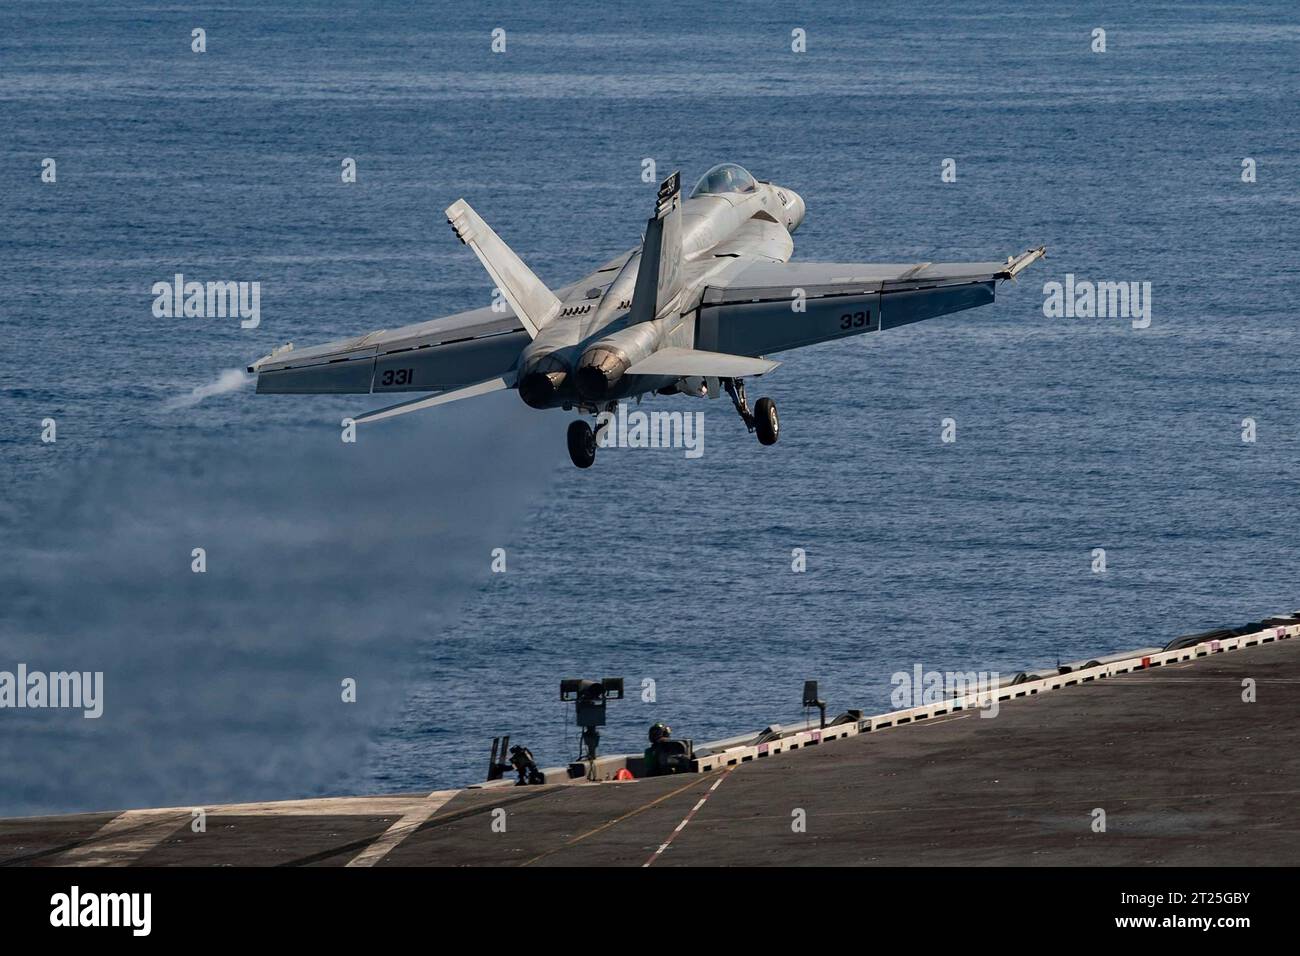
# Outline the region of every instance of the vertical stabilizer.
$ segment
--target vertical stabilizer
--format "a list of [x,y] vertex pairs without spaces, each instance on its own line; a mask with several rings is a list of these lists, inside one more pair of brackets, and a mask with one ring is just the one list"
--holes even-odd
[[682,288],[684,271],[682,262],[681,225],[680,172],[675,172],[659,186],[654,218],[648,220],[630,313],[631,322],[645,321],[664,315],[677,302]]
[[532,338],[561,310],[561,303],[547,287],[491,229],[463,198],[446,209],[445,213],[458,238],[473,250],[497,287]]

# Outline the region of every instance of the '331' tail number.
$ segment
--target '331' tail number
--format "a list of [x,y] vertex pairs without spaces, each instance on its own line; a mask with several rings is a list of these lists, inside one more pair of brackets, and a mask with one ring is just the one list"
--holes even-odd
[[413,382],[413,369],[407,368],[402,369],[389,369],[385,370],[381,378],[380,384],[387,387],[408,385]]
[[869,322],[869,311],[860,311],[853,313],[846,313],[840,317],[840,326],[841,330],[847,330],[857,328],[863,328],[867,326]]

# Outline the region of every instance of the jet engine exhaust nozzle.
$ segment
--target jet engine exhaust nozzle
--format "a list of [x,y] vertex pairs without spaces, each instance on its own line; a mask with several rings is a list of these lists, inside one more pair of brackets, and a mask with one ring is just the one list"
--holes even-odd
[[580,394],[588,400],[598,400],[606,398],[613,390],[630,365],[629,360],[620,352],[604,347],[598,347],[585,354],[576,372],[576,386]]
[[547,371],[535,370],[524,375],[519,382],[518,389],[521,399],[529,406],[536,409],[545,409],[551,406],[567,378],[567,371],[553,369]]

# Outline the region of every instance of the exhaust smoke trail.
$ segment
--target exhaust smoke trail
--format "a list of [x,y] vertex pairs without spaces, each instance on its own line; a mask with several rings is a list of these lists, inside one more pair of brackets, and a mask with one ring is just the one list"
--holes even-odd
[[[456,610],[490,575],[491,548],[511,548],[511,528],[547,483],[562,452],[548,423],[510,395],[480,399],[462,415],[421,415],[360,431],[356,444],[344,444],[332,425],[294,434],[271,428],[220,443],[205,435],[180,452],[161,441],[116,452],[46,499],[30,522],[8,529],[0,586],[0,670],[104,671],[104,716],[91,720],[72,710],[7,709],[0,712],[0,816],[152,805],[202,806],[222,802],[335,794],[365,785],[371,741],[400,711],[417,647],[443,634],[465,632]],[[357,703],[342,702],[342,681],[356,680]],[[206,571],[192,572],[195,548],[203,548]]]
[[209,398],[230,393],[254,382],[255,378],[238,369],[225,369],[215,381],[194,387],[188,395],[172,397],[164,405],[165,410],[173,410],[192,407]]

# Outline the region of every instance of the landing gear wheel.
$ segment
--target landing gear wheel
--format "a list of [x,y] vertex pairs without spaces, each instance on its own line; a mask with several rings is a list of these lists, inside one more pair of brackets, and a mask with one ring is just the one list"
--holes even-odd
[[596,441],[594,432],[588,423],[584,420],[579,419],[570,423],[567,432],[567,446],[573,464],[579,468],[588,468],[594,463],[596,452]]
[[760,443],[764,445],[772,445],[778,440],[780,427],[777,409],[774,401],[766,396],[756,402],[754,409],[754,426]]

